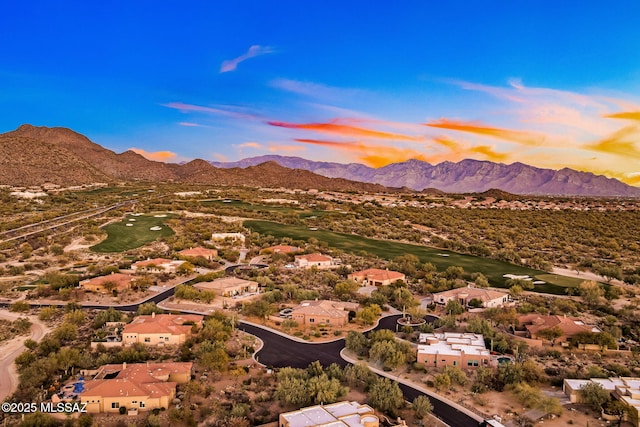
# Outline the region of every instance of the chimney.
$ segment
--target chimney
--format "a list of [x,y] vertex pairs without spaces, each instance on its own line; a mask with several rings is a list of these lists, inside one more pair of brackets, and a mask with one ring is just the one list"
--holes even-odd
[[155,318],[156,313],[154,312],[152,312],[152,318]]
[[123,362],[122,367],[123,370],[125,370],[127,366],[127,363],[125,362]]

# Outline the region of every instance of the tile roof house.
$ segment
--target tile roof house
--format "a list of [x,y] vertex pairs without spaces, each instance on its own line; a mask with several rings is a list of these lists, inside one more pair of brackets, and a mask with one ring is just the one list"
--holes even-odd
[[316,325],[321,324],[341,326],[349,322],[349,310],[356,311],[360,304],[323,300],[317,301],[302,301],[298,307],[294,308],[291,314],[291,319],[302,325]]
[[466,333],[446,333],[421,333],[419,337],[420,344],[418,345],[417,356],[417,361],[424,364],[427,367],[440,367],[449,365],[458,366],[462,368],[471,368],[481,366],[488,366],[490,359],[490,351],[486,348],[483,336],[480,334]]
[[434,301],[435,303],[445,305],[451,300],[455,300],[462,304],[466,308],[473,299],[478,300],[482,303],[482,307],[487,308],[500,307],[510,302],[510,297],[508,293],[487,289],[468,286],[461,288],[457,288],[433,294]]
[[371,406],[354,401],[344,401],[331,404],[311,406],[279,415],[279,427],[378,427],[380,424],[374,410]]
[[156,258],[136,262],[131,265],[131,269],[135,271],[140,270],[152,270],[166,272],[171,273],[175,273],[178,267],[180,267],[185,261],[178,261],[161,258]]
[[528,338],[538,339],[538,334],[540,331],[557,327],[562,331],[562,336],[556,339],[556,342],[563,342],[568,340],[572,337],[579,333],[586,332],[598,333],[602,332],[597,326],[585,324],[580,318],[562,316],[560,315],[551,315],[529,314],[518,317],[518,321],[527,331]]
[[84,390],[79,394],[80,401],[87,404],[86,408],[88,413],[118,413],[121,407],[143,411],[147,411],[158,408],[168,408],[176,393],[176,385],[188,382],[191,377],[192,363],[174,363],[159,363],[121,364],[105,365],[99,368],[94,378],[83,383]]
[[121,290],[129,289],[134,278],[133,275],[121,273],[113,273],[108,275],[96,277],[84,280],[79,283],[79,286],[85,290],[101,293],[108,293],[114,290],[123,291]]
[[354,272],[348,275],[348,279],[352,280],[364,286],[383,286],[391,284],[398,280],[405,281],[405,275],[399,272],[383,269],[370,268],[362,271]]
[[212,290],[218,295],[225,297],[233,297],[251,293],[255,293],[259,291],[259,283],[254,281],[246,280],[234,277],[226,277],[217,279],[210,282],[200,282],[193,285],[193,287],[199,290]]
[[333,260],[331,256],[324,255],[317,253],[301,255],[296,255],[294,263],[297,267],[301,268],[322,267],[329,267],[333,264]]
[[276,245],[266,248],[265,249],[265,250],[269,250],[273,253],[279,253],[286,254],[301,251],[301,249],[295,246],[285,245]]
[[202,327],[204,316],[189,314],[181,314],[177,315],[169,314],[157,314],[153,313],[149,315],[138,316],[130,323],[124,326],[122,333],[122,343],[124,346],[139,343],[150,345],[178,345],[184,343],[191,334],[192,324]]
[[195,257],[193,258],[201,257],[206,259],[210,261],[218,257],[218,252],[216,249],[212,249],[200,247],[191,248],[183,250],[177,253],[183,257]]

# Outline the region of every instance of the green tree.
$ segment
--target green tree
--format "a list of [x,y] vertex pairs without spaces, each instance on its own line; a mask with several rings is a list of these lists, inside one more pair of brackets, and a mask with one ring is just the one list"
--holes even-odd
[[343,300],[347,300],[356,296],[357,291],[359,287],[357,283],[351,280],[347,280],[338,282],[334,288],[337,297]]
[[369,391],[369,400],[371,405],[375,408],[381,411],[392,415],[396,415],[398,410],[404,405],[404,397],[397,383],[392,381],[387,378],[378,378],[372,384]]
[[579,293],[583,300],[588,306],[592,307],[597,306],[600,302],[604,294],[602,289],[599,284],[594,281],[582,281],[579,286]]
[[286,377],[281,379],[279,377],[274,396],[275,399],[284,404],[299,407],[305,406],[310,403],[311,397],[307,389],[307,384],[305,379],[302,378]]
[[360,356],[362,356],[366,354],[368,350],[368,341],[366,337],[362,333],[355,331],[349,331],[345,339],[346,343],[346,348]]
[[447,302],[447,303],[445,307],[445,310],[447,314],[452,315],[458,315],[464,313],[465,310],[462,304],[456,300],[452,299]]
[[424,418],[425,416],[433,411],[433,406],[428,397],[424,395],[419,395],[421,396],[416,397],[413,402],[411,406],[414,411],[415,417],[420,420]]
[[446,374],[442,373],[435,376],[433,381],[434,383],[434,387],[439,391],[445,391],[451,389],[452,381],[451,383],[451,378]]
[[537,332],[537,336],[544,339],[548,340],[552,342],[552,344],[555,344],[555,340],[563,335],[563,331],[557,326],[554,326],[554,327],[542,329]]
[[376,319],[380,316],[381,312],[381,308],[377,304],[373,304],[367,307],[366,307],[356,314],[356,318],[365,325],[370,325],[374,323]]
[[163,310],[157,306],[155,302],[148,302],[150,303],[145,303],[138,306],[138,308],[136,312],[136,315],[140,316],[141,315],[150,315],[153,313],[159,314],[163,313]]
[[593,382],[589,382],[580,388],[580,394],[585,404],[589,406],[595,411],[601,411],[603,407],[610,399],[610,392],[603,388],[601,384]]

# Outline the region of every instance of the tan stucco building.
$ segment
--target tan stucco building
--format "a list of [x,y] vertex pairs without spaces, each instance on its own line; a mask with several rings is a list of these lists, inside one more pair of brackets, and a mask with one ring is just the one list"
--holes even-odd
[[108,293],[113,290],[122,291],[131,288],[131,283],[134,279],[133,275],[121,273],[112,273],[112,274],[92,278],[81,281],[79,285],[83,290],[101,293]]
[[121,407],[143,411],[147,411],[158,408],[168,408],[176,393],[176,385],[188,382],[191,376],[192,363],[156,363],[124,364],[103,365],[92,379],[84,383],[84,390],[79,395],[80,401],[88,403],[86,408],[89,413],[119,413]]
[[319,405],[303,408],[298,410],[280,414],[278,423],[279,427],[379,427],[379,420],[375,413],[374,409],[368,405],[353,401],[344,401],[331,404]]
[[384,286],[389,285],[399,280],[405,282],[405,275],[399,272],[383,269],[370,268],[362,271],[354,272],[348,275],[348,279],[355,281],[355,282],[364,286]]
[[234,277],[225,277],[223,278],[216,279],[210,282],[200,282],[193,285],[193,287],[199,290],[203,290],[214,291],[218,295],[225,297],[231,297],[244,295],[259,292],[259,283]]
[[310,268],[312,267],[325,268],[329,267],[333,265],[333,261],[332,257],[325,255],[317,253],[301,255],[296,255],[294,263],[296,267],[303,268]]
[[184,314],[175,315],[171,314],[154,314],[148,315],[138,316],[130,323],[125,326],[122,332],[122,344],[126,346],[140,343],[148,345],[179,345],[185,342],[191,334],[193,324],[202,327],[204,317],[200,315]]
[[467,333],[446,333],[426,333],[420,334],[419,339],[420,343],[417,352],[417,362],[423,364],[427,367],[458,366],[462,368],[472,368],[482,366],[488,366],[490,359],[490,352],[486,348],[483,336],[479,334]]
[[291,319],[302,325],[309,326],[322,324],[329,325],[341,326],[349,322],[349,311],[355,311],[359,308],[359,304],[355,303],[341,302],[335,301],[321,300],[319,301],[302,301],[298,307],[294,308],[291,314]]
[[487,289],[468,286],[467,287],[457,288],[433,294],[434,301],[435,303],[445,305],[452,300],[458,301],[463,307],[467,307],[472,300],[477,300],[481,302],[483,308],[489,308],[500,307],[510,302],[510,297],[508,293]]

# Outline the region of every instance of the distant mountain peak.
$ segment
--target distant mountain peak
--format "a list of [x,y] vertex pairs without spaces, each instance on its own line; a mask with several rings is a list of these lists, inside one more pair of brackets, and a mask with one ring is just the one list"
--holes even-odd
[[296,157],[272,155],[244,159],[237,162],[222,163],[214,161],[215,166],[223,168],[232,167],[248,167],[270,160],[292,169],[304,169],[325,176],[379,184],[389,187],[400,188],[405,187],[420,191],[432,189],[450,193],[480,193],[494,189],[513,194],[624,197],[640,197],[640,188],[631,186],[614,179],[587,172],[577,171],[566,167],[559,170],[539,168],[520,162],[509,164],[492,162],[487,160],[465,159],[458,162],[446,161],[434,165],[417,159],[413,159],[376,168],[354,163],[318,162]]

